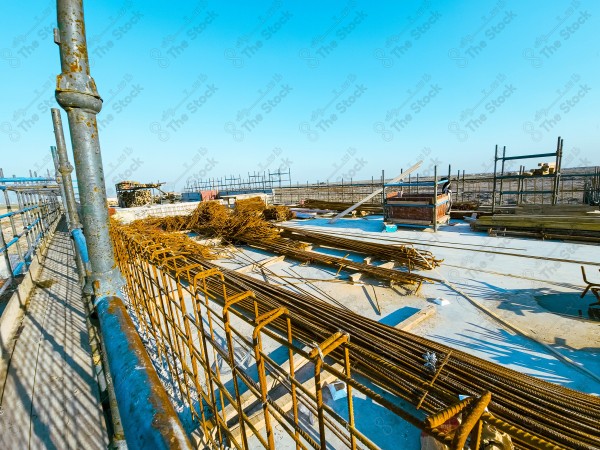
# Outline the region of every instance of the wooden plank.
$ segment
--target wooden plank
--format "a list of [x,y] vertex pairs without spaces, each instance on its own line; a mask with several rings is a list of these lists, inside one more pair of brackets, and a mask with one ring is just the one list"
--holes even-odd
[[397,328],[403,331],[408,331],[414,327],[435,314],[436,310],[434,305],[429,304],[424,308],[417,312],[398,324],[395,328]]

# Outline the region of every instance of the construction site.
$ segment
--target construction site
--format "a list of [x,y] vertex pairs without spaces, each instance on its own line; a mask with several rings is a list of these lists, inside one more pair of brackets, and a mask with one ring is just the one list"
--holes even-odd
[[384,167],[369,179],[299,182],[290,169],[190,180],[179,192],[166,189],[167,182],[125,179],[114,182],[116,198],[107,198],[96,116],[103,105],[89,70],[81,1],[59,0],[55,42],[59,47],[62,73],[57,77],[56,100],[66,113],[72,149],[71,163],[60,110],[54,107],[46,119],[53,128],[51,154],[54,170],[9,177],[0,168],[0,187],[4,201],[0,214],[0,449],[316,449],[463,450],[562,449],[599,450],[600,442],[600,166],[563,168],[564,140],[559,135],[553,148],[521,149],[489,143],[494,166],[489,173],[470,173],[444,166],[423,172],[423,160],[406,167]]

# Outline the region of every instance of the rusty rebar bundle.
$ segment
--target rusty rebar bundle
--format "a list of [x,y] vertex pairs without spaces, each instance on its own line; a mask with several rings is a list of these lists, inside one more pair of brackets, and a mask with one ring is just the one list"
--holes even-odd
[[429,251],[419,251],[409,246],[387,246],[326,236],[315,233],[303,232],[303,236],[308,240],[316,240],[325,245],[331,245],[338,248],[361,252],[388,260],[397,262],[407,268],[409,272],[380,267],[318,252],[304,250],[302,244],[296,240],[281,237],[279,229],[263,219],[267,207],[259,197],[238,201],[233,212],[218,202],[203,202],[188,216],[180,216],[150,219],[141,222],[171,231],[190,230],[209,237],[218,237],[228,242],[243,243],[304,262],[320,264],[333,267],[339,271],[343,269],[363,273],[377,279],[400,284],[420,286],[423,282],[434,282],[433,278],[411,273],[411,269],[432,269],[441,263]]
[[417,250],[413,246],[397,244],[395,245],[376,243],[360,240],[343,238],[326,234],[304,230],[298,227],[281,227],[284,231],[283,236],[296,240],[342,249],[348,250],[369,255],[382,260],[395,262],[406,267],[409,271],[415,269],[426,270],[433,269],[441,264],[442,260],[436,259],[430,251],[424,250]]
[[[600,398],[549,383],[506,368],[423,338],[390,327],[321,301],[309,295],[299,294],[234,271],[222,270],[225,286],[232,296],[251,291],[254,298],[245,298],[235,304],[239,311],[253,318],[284,307],[289,316],[295,339],[307,344],[325,341],[339,331],[349,336],[349,342],[345,346],[350,351],[353,371],[362,375],[375,385],[431,414],[439,412],[455,404],[459,394],[480,397],[486,390],[492,394],[488,412],[483,413],[483,420],[510,435],[517,448],[570,448],[591,450],[600,447],[600,438],[597,425],[600,418]],[[119,227],[113,232],[120,266],[136,266],[130,255],[159,264],[176,278],[191,285],[208,271],[216,270],[217,266],[196,255],[193,242],[181,234],[167,239],[160,233],[145,233],[140,229]],[[381,398],[371,397],[419,427],[419,421],[405,409],[400,409]],[[206,290],[217,302],[223,289],[215,279],[206,279]],[[445,362],[433,371],[424,364],[424,355],[434,353]],[[280,332],[287,330],[285,319],[282,315],[269,325]],[[339,363],[344,363],[343,354],[336,350],[329,355]]]

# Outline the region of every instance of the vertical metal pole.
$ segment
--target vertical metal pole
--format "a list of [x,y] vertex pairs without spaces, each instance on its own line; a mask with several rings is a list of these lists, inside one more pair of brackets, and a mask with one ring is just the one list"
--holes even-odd
[[65,210],[65,215],[68,227],[71,228],[71,220],[70,212],[66,206],[66,202],[65,189],[63,184],[61,175],[59,171],[59,164],[57,152],[56,147],[51,146],[51,152],[55,168],[55,172],[56,180],[59,186],[61,196]]
[[[68,162],[62,129],[62,124],[60,120],[60,110],[52,108],[52,113],[57,145],[61,148],[61,152],[57,151],[57,147],[51,147],[52,154],[56,170],[56,178],[59,185],[68,227],[70,232],[73,236],[73,244],[75,260],[81,283],[85,283],[86,279],[89,279],[89,274],[86,268],[87,256],[85,262],[82,258],[79,247],[75,239],[82,238],[81,225],[78,217],[70,172],[74,169]],[[86,290],[89,295],[92,286],[88,286]],[[55,119],[55,112],[58,119]]]
[[[7,212],[12,212],[12,207],[10,202],[10,198],[7,189],[3,190],[5,201]],[[16,227],[14,221],[14,216],[12,215],[8,218],[11,226],[11,230],[13,234],[13,237],[16,237],[17,235]],[[20,243],[17,241],[15,244],[19,258],[21,261],[23,258],[22,252],[20,247]],[[0,178],[4,178],[3,170],[0,168]]]
[[3,253],[7,270],[8,272],[8,277],[9,277],[7,282],[8,287],[12,284],[13,278],[13,270],[11,266],[9,254],[8,256],[8,248],[6,248],[6,243],[3,232],[3,228],[1,226],[1,221],[0,223],[0,246],[3,250]]
[[496,175],[498,156],[498,145],[495,146],[494,168],[493,178],[492,197],[492,214],[494,214],[495,210],[495,205],[496,185]]
[[[71,174],[74,167],[69,163],[60,110],[56,108],[51,108],[51,114],[56,143],[57,144],[54,151],[56,154],[57,180],[61,187],[61,192],[63,195],[63,199],[69,230],[73,235],[74,239],[81,238],[81,225],[76,203]],[[83,260],[78,245],[74,241],[75,257],[78,270],[82,281],[91,283],[89,271],[86,267],[87,261],[87,256],[85,257],[86,261]],[[87,294],[91,294],[92,288],[90,284],[84,289]],[[60,175],[60,181],[57,179]],[[74,231],[79,229],[79,232]]]
[[[110,344],[110,350],[105,353],[114,364],[116,373],[123,373],[126,379],[133,372],[130,368],[135,367],[139,385],[129,386],[116,379],[115,390],[119,390],[126,409],[128,400],[136,397],[148,399],[153,395],[153,402],[139,405],[140,415],[147,414],[157,433],[147,438],[157,448],[190,448],[184,432],[172,406],[168,401],[156,375],[147,359],[143,361],[130,345],[142,347],[139,337],[131,334],[132,323],[126,321],[127,315],[119,295],[123,282],[115,261],[113,249],[109,234],[109,221],[104,174],[103,170],[96,115],[101,110],[102,102],[93,79],[90,75],[82,0],[57,0],[57,19],[58,29],[54,29],[54,40],[59,45],[62,73],[57,76],[56,101],[67,112],[82,209],[82,218],[92,272],[92,285],[101,327],[112,329],[117,335],[103,336],[104,349]],[[139,423],[138,410],[128,409],[126,419],[132,447],[143,445],[135,430]],[[119,437],[120,430],[116,429],[115,434]],[[123,355],[123,349],[129,350]]]
[[[16,191],[15,193],[17,197],[19,207],[19,211],[25,209],[28,205],[26,199],[26,194]],[[26,229],[33,222],[30,217],[29,211],[22,212],[20,215],[23,228]],[[26,240],[28,246],[25,255],[29,254],[33,246],[30,234],[30,230],[25,231]]]
[[386,196],[385,189],[385,185],[384,170],[382,170],[381,177],[381,186],[382,190],[381,199],[381,204],[383,209],[384,221],[387,220],[387,216],[386,212],[385,203]]
[[555,164],[554,181],[552,199],[552,206],[557,204],[560,179],[560,175],[561,169],[562,159],[563,141],[559,135],[557,142],[556,160]]
[[458,201],[458,193],[460,189],[460,168],[457,173],[456,171],[456,201]]
[[503,146],[502,158],[501,169],[501,177],[500,181],[499,198],[499,206],[501,206],[503,201],[503,190],[504,182],[503,184],[504,179],[503,178],[505,174],[504,172],[505,168],[505,160],[506,146]]
[[437,213],[438,199],[437,170],[437,166],[434,166],[434,188],[433,219],[434,232],[437,232],[438,226]]
[[93,290],[97,299],[112,296],[117,296],[123,283],[115,262],[108,226],[109,225],[105,183],[96,117],[103,105],[90,72],[85,32],[82,0],[57,0],[57,16],[58,30],[55,30],[55,42],[59,45],[62,73],[57,76],[56,101],[67,112],[79,189],[79,194],[82,207],[82,221],[86,232],[88,252],[91,265]]

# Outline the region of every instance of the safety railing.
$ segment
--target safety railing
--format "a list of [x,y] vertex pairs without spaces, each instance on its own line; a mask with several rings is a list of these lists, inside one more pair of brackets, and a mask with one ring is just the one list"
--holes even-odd
[[0,288],[2,292],[10,286],[15,278],[26,272],[38,247],[43,243],[48,236],[51,229],[57,222],[61,215],[60,204],[57,198],[58,192],[58,187],[54,179],[34,176],[5,178],[0,168],[0,189],[3,193],[4,207],[0,214],[0,252],[2,256],[0,263],[0,276],[6,280]]

